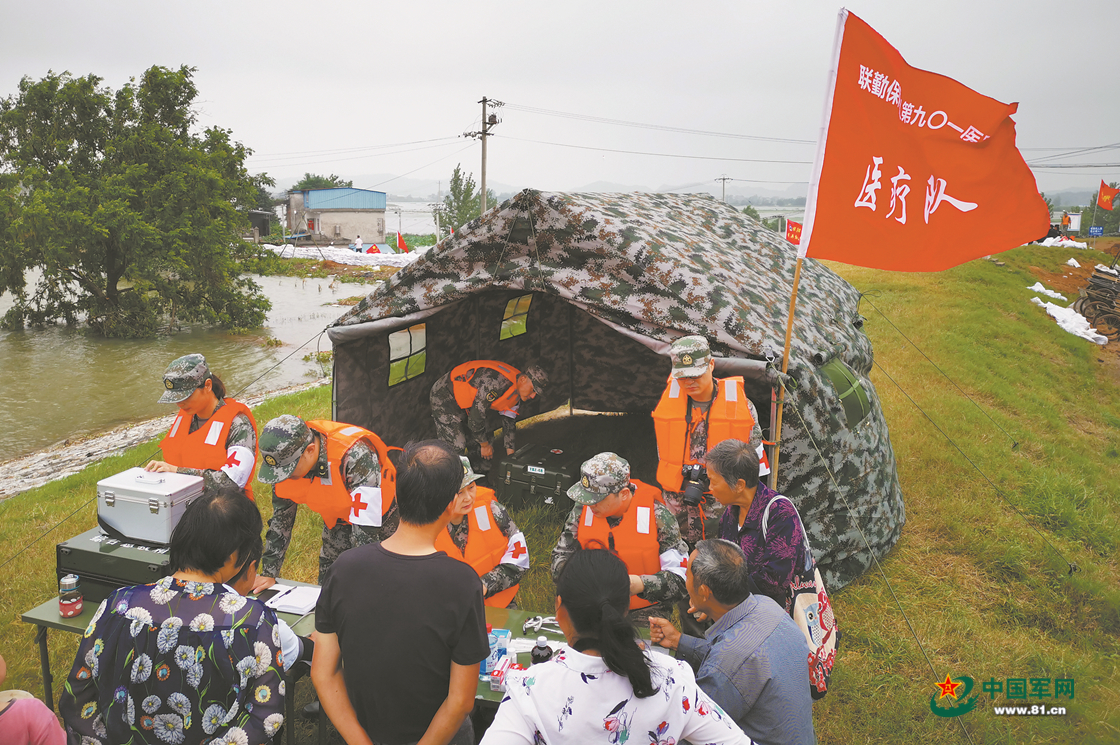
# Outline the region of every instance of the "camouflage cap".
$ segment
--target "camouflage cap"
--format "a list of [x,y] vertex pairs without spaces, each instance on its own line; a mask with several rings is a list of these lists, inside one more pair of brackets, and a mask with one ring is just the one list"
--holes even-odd
[[203,385],[210,373],[203,354],[190,354],[178,358],[171,362],[164,374],[163,379],[164,393],[157,402],[162,403],[179,403],[189,397],[199,386]]
[[548,382],[548,377],[541,367],[534,365],[524,370],[522,373],[529,378],[533,385],[535,393],[537,397],[542,397]]
[[630,465],[626,460],[611,451],[599,454],[584,462],[581,467],[580,481],[568,488],[567,495],[575,502],[585,505],[595,505],[609,495],[628,487],[630,483]]
[[707,372],[708,363],[711,358],[711,354],[708,342],[703,336],[693,335],[679,338],[671,344],[670,351],[672,362],[672,377],[677,378],[688,377],[686,378],[697,377]]
[[262,431],[259,440],[261,463],[257,477],[260,482],[273,484],[278,483],[290,477],[305,449],[312,443],[314,438],[310,429],[300,417],[293,415],[283,415],[268,422]]
[[459,456],[463,467],[463,476],[460,491],[472,483],[484,477],[484,475],[474,473],[468,457],[464,456]]

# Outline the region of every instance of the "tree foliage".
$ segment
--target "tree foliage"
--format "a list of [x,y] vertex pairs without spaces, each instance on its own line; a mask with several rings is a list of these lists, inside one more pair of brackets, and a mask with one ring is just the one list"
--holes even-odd
[[[101,77],[50,73],[39,81],[24,77],[16,94],[0,101],[0,292],[11,292],[16,302],[2,321],[9,329],[61,320],[71,324],[83,320],[107,336],[144,336],[156,333],[166,317],[236,327],[259,327],[270,304],[253,281],[240,276],[238,261],[255,250],[240,238],[248,224],[247,213],[268,177],[250,177],[243,164],[250,151],[230,139],[230,131],[215,127],[195,132],[193,68],[170,69],[154,66],[116,91],[101,86]],[[26,285],[27,274],[38,269],[38,279]]]
[[293,191],[297,190],[318,189],[343,188],[353,188],[353,184],[352,180],[344,180],[340,177],[334,174],[326,176],[305,172],[304,177],[292,187]]
[[[464,174],[461,169],[461,164],[457,164],[452,174],[449,185],[449,194],[443,198],[442,220],[446,221],[442,227],[456,229],[481,215],[481,192],[470,173]],[[487,189],[487,203],[488,209],[498,204],[494,191]]]
[[756,221],[761,223],[762,218],[756,208],[752,205],[748,204],[742,211],[742,212]]

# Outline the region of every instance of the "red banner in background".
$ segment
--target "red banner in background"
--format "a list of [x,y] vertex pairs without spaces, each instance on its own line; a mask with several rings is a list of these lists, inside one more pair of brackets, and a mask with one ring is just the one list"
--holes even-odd
[[786,235],[786,240],[795,245],[799,245],[801,240],[802,230],[802,224],[793,221],[787,220]]
[[938,271],[981,256],[1016,247],[1046,234],[1050,216],[1030,171],[1016,147],[1013,115],[1018,104],[1006,104],[978,93],[948,77],[911,67],[882,36],[855,15],[842,9],[838,26],[830,92],[809,196],[800,255],[875,268],[902,271]]
[[1100,208],[1112,211],[1114,198],[1120,193],[1120,188],[1110,188],[1102,179],[1097,203]]

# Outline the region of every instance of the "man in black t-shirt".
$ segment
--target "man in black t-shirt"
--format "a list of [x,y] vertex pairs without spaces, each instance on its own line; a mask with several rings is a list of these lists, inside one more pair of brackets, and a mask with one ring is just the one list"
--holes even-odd
[[414,743],[426,735],[435,743],[474,743],[469,716],[473,707],[480,663],[488,654],[481,581],[470,566],[435,549],[435,539],[450,521],[452,501],[461,484],[462,468],[457,454],[441,441],[428,441],[406,446],[397,471],[396,493],[401,525],[390,539],[345,551],[327,573],[315,611],[317,638],[311,674],[324,710],[347,743]]

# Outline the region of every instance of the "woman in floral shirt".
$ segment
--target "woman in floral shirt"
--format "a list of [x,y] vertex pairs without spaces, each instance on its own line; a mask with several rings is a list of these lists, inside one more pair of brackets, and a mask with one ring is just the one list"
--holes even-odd
[[584,550],[573,553],[559,577],[556,617],[568,643],[551,661],[508,674],[505,696],[481,745],[547,745],[598,743],[609,745],[676,745],[683,737],[694,743],[719,743],[750,745],[750,739],[697,685],[690,666],[661,654],[645,652],[638,646],[634,628],[625,615],[629,605],[629,576],[624,562],[606,550]]
[[86,631],[59,704],[71,745],[194,745],[200,743],[251,745],[269,743],[283,722],[284,687],[279,637],[275,612],[221,584],[237,575],[243,565],[260,559],[262,520],[254,503],[238,495],[217,493],[202,496],[188,507],[171,537],[170,561],[174,574],[155,583],[116,590],[101,604]]

